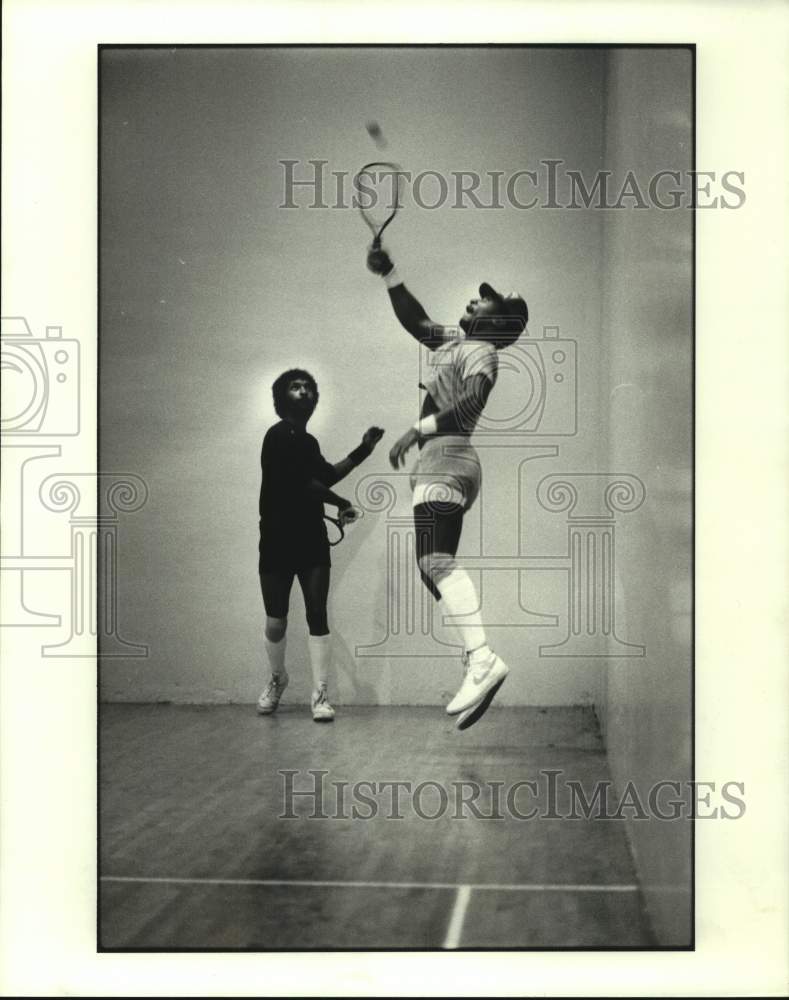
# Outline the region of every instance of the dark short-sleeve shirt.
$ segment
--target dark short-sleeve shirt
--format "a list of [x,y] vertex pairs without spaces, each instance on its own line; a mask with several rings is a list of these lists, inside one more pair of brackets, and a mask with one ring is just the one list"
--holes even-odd
[[316,565],[330,565],[329,550],[322,500],[308,490],[308,483],[314,478],[330,487],[336,480],[334,469],[322,456],[317,440],[310,434],[286,421],[280,421],[269,429],[264,438],[261,454],[261,468],[262,476],[259,503],[260,527],[260,570],[296,570]]

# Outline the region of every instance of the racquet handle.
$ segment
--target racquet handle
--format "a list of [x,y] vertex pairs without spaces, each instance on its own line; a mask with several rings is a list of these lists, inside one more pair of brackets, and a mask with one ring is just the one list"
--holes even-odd
[[373,239],[372,246],[373,250],[379,250],[381,246],[381,241],[380,234]]

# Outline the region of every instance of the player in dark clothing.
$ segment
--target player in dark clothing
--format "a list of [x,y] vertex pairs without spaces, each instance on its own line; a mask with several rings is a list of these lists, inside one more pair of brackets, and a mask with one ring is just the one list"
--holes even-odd
[[309,648],[314,684],[311,707],[315,721],[331,721],[335,715],[327,695],[331,640],[326,616],[330,574],[329,546],[324,517],[324,502],[336,506],[341,517],[352,508],[350,502],[331,491],[332,487],[369,456],[384,432],[375,426],[367,430],[360,445],[334,466],[323,458],[317,440],[305,430],[318,400],[318,387],[312,375],[300,369],[292,369],[279,376],[272,387],[275,410],[282,419],[265,433],[261,455],[262,479],[259,502],[260,524],[259,572],[266,615],[265,644],[272,677],[258,700],[257,710],[261,715],[274,712],[288,683],[285,661],[287,617],[293,579],[297,576],[304,597],[309,633]]

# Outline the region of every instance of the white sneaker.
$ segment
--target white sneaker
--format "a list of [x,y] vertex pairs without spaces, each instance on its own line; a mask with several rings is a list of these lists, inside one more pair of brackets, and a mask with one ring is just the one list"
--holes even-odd
[[311,702],[312,716],[314,721],[319,722],[329,722],[334,720],[335,715],[335,711],[328,701],[327,691],[324,687],[314,691],[312,695]]
[[491,651],[487,657],[476,663],[469,661],[462,685],[454,697],[446,707],[447,715],[457,715],[479,704],[492,689],[500,684],[509,672],[507,665],[496,654]]
[[464,730],[475,724],[485,713],[489,707],[494,697],[503,683],[505,678],[503,676],[488,692],[480,702],[459,714],[456,726],[457,730]]
[[273,713],[278,707],[279,701],[288,684],[289,680],[287,673],[283,673],[272,677],[270,681],[260,696],[257,703],[257,710],[258,714],[265,715]]

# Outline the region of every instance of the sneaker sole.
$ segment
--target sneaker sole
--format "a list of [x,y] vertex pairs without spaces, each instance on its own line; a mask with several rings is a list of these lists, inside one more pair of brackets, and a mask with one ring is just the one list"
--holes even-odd
[[464,730],[475,724],[482,717],[489,707],[496,694],[506,679],[506,675],[497,682],[477,705],[465,710],[460,716],[456,726],[457,730]]
[[262,709],[258,706],[256,710],[258,715],[267,715],[272,714],[276,711],[276,707],[268,709]]
[[488,679],[487,686],[481,685],[477,699],[468,704],[450,709],[448,705],[445,712],[451,716],[459,715],[475,707],[486,697],[490,690],[498,687],[503,681],[509,673],[509,668],[504,665],[504,673]]
[[317,717],[313,715],[313,721],[320,723],[330,723],[334,721],[334,717]]

